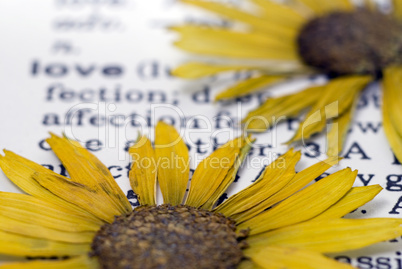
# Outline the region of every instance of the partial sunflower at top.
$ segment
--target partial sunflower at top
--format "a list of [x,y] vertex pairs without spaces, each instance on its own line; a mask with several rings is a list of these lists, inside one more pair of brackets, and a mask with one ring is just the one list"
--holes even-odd
[[[183,3],[191,4],[215,13],[227,19],[242,23],[248,26],[246,31],[241,31],[224,28],[195,25],[184,25],[171,28],[180,34],[180,39],[174,44],[180,48],[193,53],[223,57],[223,63],[215,64],[200,62],[189,62],[173,70],[174,75],[184,78],[194,79],[230,71],[254,71],[253,76],[233,86],[217,95],[216,100],[235,98],[258,91],[291,78],[317,74],[325,74],[332,78],[325,86],[314,86],[294,94],[269,99],[244,119],[247,130],[257,132],[265,131],[280,117],[294,117],[307,111],[307,115],[290,143],[310,138],[314,134],[324,130],[328,121],[335,123],[328,134],[328,155],[336,155],[341,152],[346,134],[360,93],[369,83],[377,78],[383,77],[384,96],[383,101],[383,112],[384,128],[390,144],[397,158],[402,162],[402,130],[399,123],[402,122],[402,92],[398,89],[399,81],[402,76],[402,5],[399,0],[393,0],[393,11],[388,15],[377,10],[372,1],[365,1],[365,7],[356,7],[348,0],[291,0],[283,4],[268,0],[249,0],[256,8],[255,15],[231,6],[215,2],[202,0],[182,0]],[[247,63],[234,65],[228,59],[247,60]],[[256,60],[254,65],[249,61]]]

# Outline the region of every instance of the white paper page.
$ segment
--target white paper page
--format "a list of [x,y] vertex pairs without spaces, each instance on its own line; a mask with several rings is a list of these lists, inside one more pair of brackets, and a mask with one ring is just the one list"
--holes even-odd
[[[230,137],[240,136],[239,120],[268,96],[299,90],[312,83],[322,83],[324,78],[293,81],[263,93],[244,98],[241,103],[216,104],[212,102],[214,95],[238,79],[234,74],[224,74],[217,77],[196,82],[186,82],[170,76],[168,70],[191,58],[171,45],[177,36],[166,27],[187,21],[206,22],[219,25],[226,23],[217,18],[181,5],[176,0],[46,0],[40,1],[18,0],[2,0],[0,4],[0,56],[0,147],[5,148],[52,169],[58,173],[64,173],[60,163],[44,141],[50,132],[60,135],[64,132],[70,137],[80,141],[108,166],[116,180],[133,204],[137,203],[129,185],[128,176],[129,159],[126,148],[136,140],[139,131],[153,137],[153,127],[158,120],[174,123],[177,129],[184,134],[192,157],[192,169],[213,150],[214,145],[225,143]],[[402,210],[402,166],[396,162],[385,137],[381,123],[381,98],[380,85],[374,83],[363,93],[346,144],[341,165],[331,168],[330,173],[349,166],[360,171],[354,186],[380,184],[384,189],[373,201],[347,216],[352,218],[383,217],[400,218]],[[254,135],[257,141],[237,181],[229,188],[228,196],[251,184],[264,166],[288,149],[282,144],[291,138],[298,125],[297,120],[283,122],[266,133]],[[401,238],[361,250],[332,255],[361,268],[402,268]],[[302,160],[296,168],[300,170],[325,158],[325,140],[322,135],[297,148],[303,151]],[[19,192],[20,191],[0,172],[0,191]],[[13,260],[9,257],[2,257],[2,261]]]

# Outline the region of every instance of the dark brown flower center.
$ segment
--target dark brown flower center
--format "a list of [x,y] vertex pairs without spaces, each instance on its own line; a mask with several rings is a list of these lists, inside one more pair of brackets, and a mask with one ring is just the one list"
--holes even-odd
[[114,222],[103,226],[94,238],[92,245],[92,255],[97,256],[102,269],[130,269],[139,268],[143,269],[154,268],[198,268],[220,268],[224,269],[235,268],[243,258],[242,250],[245,246],[245,242],[235,234],[235,222],[219,214],[182,205],[178,206],[160,205],[162,206],[146,206],[138,207],[130,215],[117,217]]
[[326,73],[334,75],[359,74],[377,74],[389,65],[402,63],[402,28],[400,23],[391,17],[378,12],[374,12],[364,9],[360,9],[352,12],[333,12],[323,16],[312,19],[303,27],[298,37],[298,41],[299,53],[306,64],[320,69]]

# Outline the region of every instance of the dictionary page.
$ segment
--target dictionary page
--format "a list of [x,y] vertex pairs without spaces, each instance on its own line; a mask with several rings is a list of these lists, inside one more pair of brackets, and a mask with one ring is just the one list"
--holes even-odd
[[[175,48],[172,44],[178,36],[169,30],[170,26],[188,22],[225,26],[228,22],[190,7],[185,6],[174,0],[44,0],[40,1],[18,0],[1,0],[0,5],[0,125],[0,147],[12,151],[63,175],[68,175],[46,142],[50,132],[76,139],[107,166],[133,206],[139,205],[135,194],[131,189],[128,178],[130,163],[128,149],[136,140],[139,133],[147,135],[154,140],[154,125],[161,120],[174,125],[185,138],[191,157],[191,171],[218,146],[242,134],[240,119],[270,96],[277,96],[303,89],[309,85],[325,83],[326,77],[313,77],[306,79],[296,79],[265,91],[230,102],[214,103],[213,99],[217,93],[248,74],[228,73],[197,81],[185,81],[171,76],[169,70],[195,57]],[[380,184],[384,189],[373,201],[349,214],[347,218],[383,217],[400,218],[402,211],[402,167],[395,158],[385,137],[381,117],[381,85],[373,82],[362,94],[347,138],[340,165],[329,169],[328,174],[349,166],[359,171],[355,186]],[[283,121],[266,132],[252,136],[257,139],[237,178],[221,200],[243,189],[255,180],[264,167],[289,149],[284,143],[292,137],[302,117]],[[402,238],[396,239],[359,250],[331,255],[340,260],[361,268],[402,268]],[[325,159],[325,135],[320,135],[295,148],[302,151],[302,160],[297,166],[298,171]],[[0,191],[21,192],[4,174],[0,171]],[[1,256],[2,261],[14,261],[13,257]],[[242,4],[237,1],[227,1],[236,4]]]

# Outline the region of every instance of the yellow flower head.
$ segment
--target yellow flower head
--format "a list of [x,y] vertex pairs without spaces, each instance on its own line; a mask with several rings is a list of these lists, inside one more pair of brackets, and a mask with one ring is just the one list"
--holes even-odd
[[307,76],[313,74],[326,74],[331,78],[327,84],[322,86],[314,86],[297,93],[269,99],[255,110],[249,113],[243,121],[247,130],[253,132],[264,131],[273,125],[278,119],[297,116],[307,111],[305,118],[301,123],[299,129],[289,143],[300,141],[324,130],[328,121],[333,121],[333,127],[328,134],[328,155],[335,156],[341,152],[360,92],[374,79],[383,77],[383,125],[390,144],[397,158],[402,161],[402,92],[401,87],[402,78],[402,5],[400,0],[393,0],[393,9],[391,14],[381,13],[373,2],[367,0],[364,7],[356,7],[348,0],[292,0],[279,3],[272,0],[248,0],[255,8],[255,13],[247,12],[221,3],[204,0],[182,0],[182,2],[197,6],[217,14],[227,19],[245,24],[246,28],[242,30],[194,25],[188,24],[171,28],[180,34],[180,38],[175,44],[180,48],[190,52],[225,58],[218,63],[191,62],[178,67],[172,73],[179,77],[194,79],[214,75],[221,72],[249,70],[253,73],[251,77],[218,94],[216,100],[229,99],[254,92],[294,77]]
[[[33,260],[0,265],[0,269],[17,269],[112,268],[116,269],[143,268],[351,268],[350,265],[339,263],[322,255],[355,249],[400,236],[402,219],[342,219],[345,215],[373,199],[381,190],[381,186],[352,187],[357,173],[348,168],[335,173],[309,185],[316,178],[339,161],[339,157],[332,157],[297,173],[294,168],[301,156],[300,152],[289,151],[270,164],[252,185],[217,206],[217,201],[234,180],[236,174],[252,145],[252,138],[240,137],[229,142],[218,149],[200,163],[192,176],[188,194],[186,192],[189,176],[187,148],[174,127],[160,122],[156,127],[155,150],[146,137],[141,137],[129,151],[134,158],[129,179],[141,205],[133,210],[129,202],[106,167],[94,156],[76,142],[53,134],[47,141],[68,171],[71,178],[64,177],[9,151],[0,157],[0,165],[5,175],[27,194],[0,192],[0,254],[33,258]],[[157,182],[162,192],[164,205],[156,205],[156,194]]]

